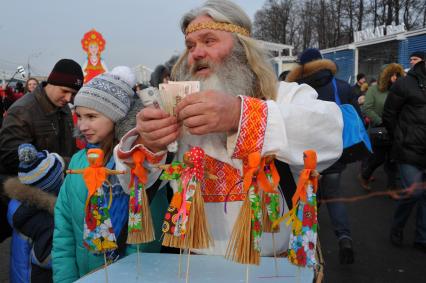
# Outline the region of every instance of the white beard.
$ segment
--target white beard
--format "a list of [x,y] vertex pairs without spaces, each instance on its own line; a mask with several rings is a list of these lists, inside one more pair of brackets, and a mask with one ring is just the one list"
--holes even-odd
[[[216,65],[204,59],[195,62],[190,68],[187,63],[187,59],[180,67],[177,71],[176,79],[185,81],[188,80],[193,80],[200,81],[201,85],[201,90],[215,90],[235,96],[243,95],[248,96],[252,96],[256,88],[256,77],[254,73],[248,65],[244,49],[240,43],[236,42],[230,55],[224,59],[222,63]],[[208,66],[213,72],[208,78],[201,78],[194,73],[198,65]]]
[[[240,43],[236,42],[231,54],[219,65],[214,65],[206,60],[202,60],[195,62],[193,66],[189,67],[185,61],[177,71],[176,80],[199,80],[201,90],[214,90],[236,96],[243,95],[248,96],[252,96],[255,89],[255,84],[256,78],[254,73],[248,65],[244,49]],[[230,164],[238,168],[240,161],[233,162],[227,152],[227,133],[213,133],[201,136],[197,135],[191,135],[184,127],[179,144],[179,158],[182,158],[183,152],[189,149],[189,145],[202,147],[206,154],[219,160]],[[214,73],[206,78],[200,78],[193,73],[198,65],[208,65]]]

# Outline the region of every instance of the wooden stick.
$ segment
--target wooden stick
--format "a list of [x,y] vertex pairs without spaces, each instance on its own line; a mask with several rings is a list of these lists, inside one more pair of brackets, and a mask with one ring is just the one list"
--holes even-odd
[[140,269],[140,255],[139,244],[137,244],[137,270],[138,278],[141,274],[140,273],[141,270]]
[[295,282],[300,283],[301,281],[301,268],[302,267],[298,266],[297,277],[297,281]]
[[249,264],[246,264],[246,283],[249,283]]
[[182,278],[181,277],[182,261],[182,248],[180,248],[179,251],[179,259],[178,263],[179,261],[178,268],[178,279]]
[[107,264],[106,254],[104,251],[104,265],[105,273],[106,283],[108,283],[108,279]]
[[278,265],[276,252],[275,241],[275,233],[272,233],[272,238],[273,250],[274,256],[275,270],[275,274],[278,278]]
[[190,282],[189,281],[189,275],[190,261],[191,249],[188,249],[187,263],[186,276],[186,283]]

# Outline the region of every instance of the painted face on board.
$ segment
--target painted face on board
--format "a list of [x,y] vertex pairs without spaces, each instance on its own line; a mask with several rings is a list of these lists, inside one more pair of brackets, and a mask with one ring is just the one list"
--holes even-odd
[[99,47],[97,43],[93,42],[89,44],[89,49],[88,47],[90,55],[94,56],[98,54],[99,50]]

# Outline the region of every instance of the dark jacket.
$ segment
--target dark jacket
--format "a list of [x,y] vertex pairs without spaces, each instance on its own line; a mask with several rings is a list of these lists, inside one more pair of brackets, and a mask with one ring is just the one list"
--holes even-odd
[[[291,82],[306,83],[316,90],[318,94],[318,99],[326,101],[335,101],[333,86],[332,81],[336,72],[336,64],[330,60],[323,59],[310,62],[302,66],[299,66],[292,70],[287,77],[287,81]],[[342,104],[352,104],[359,113],[360,113],[356,95],[353,92],[350,85],[344,81],[336,79],[336,81],[339,97]]]
[[421,61],[414,66],[408,73],[406,77],[403,77],[396,81],[391,88],[384,107],[383,117],[383,121],[388,131],[394,137],[393,151],[393,155],[396,160],[401,163],[406,163],[424,168],[426,168],[426,69],[425,62]]
[[354,83],[356,84],[351,87],[351,88],[354,95],[354,96],[358,98],[359,97],[364,93],[361,90],[361,86],[358,85],[358,83]]
[[[33,255],[41,265],[46,265],[50,258],[54,224],[53,217],[53,213],[56,200],[56,196],[52,194],[42,191],[35,187],[22,184],[17,177],[9,178],[4,184],[4,193],[10,198],[18,201],[22,204],[14,211],[12,218],[13,227],[21,233],[32,240],[33,250]],[[12,255],[15,256],[20,254],[12,250]]]
[[14,103],[8,110],[8,115],[4,118],[2,127],[0,131],[0,174],[8,174],[17,175],[19,161],[17,149],[21,143],[31,143],[39,150],[47,150],[51,152],[55,152],[62,156],[65,160],[69,160],[72,155],[76,150],[74,138],[72,136],[73,123],[70,108],[67,106],[60,108],[56,107],[50,102],[44,89],[47,83],[42,83],[33,93],[29,93]]
[[[288,75],[286,80],[290,82],[298,82],[299,84],[306,83],[316,90],[318,94],[318,99],[326,101],[335,101],[334,90],[332,82],[337,69],[335,63],[330,60],[324,59],[312,61],[303,65],[300,65],[291,71]],[[337,79],[336,80],[337,91],[342,104],[352,104],[357,111],[361,118],[361,114],[356,96],[353,92],[350,85],[344,81]],[[341,172],[346,166],[342,163],[338,161],[323,172],[324,174]]]

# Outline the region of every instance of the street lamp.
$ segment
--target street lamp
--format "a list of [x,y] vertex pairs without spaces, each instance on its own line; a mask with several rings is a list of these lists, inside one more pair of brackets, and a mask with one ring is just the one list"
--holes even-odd
[[25,70],[23,66],[18,66],[15,72],[12,77],[11,77],[6,85],[5,90],[6,90],[9,84],[14,78],[16,75],[16,74],[20,73],[24,79],[25,77]]
[[31,77],[30,60],[32,58],[36,58],[38,57],[43,53],[40,51],[33,53],[28,56],[27,63],[28,77]]

